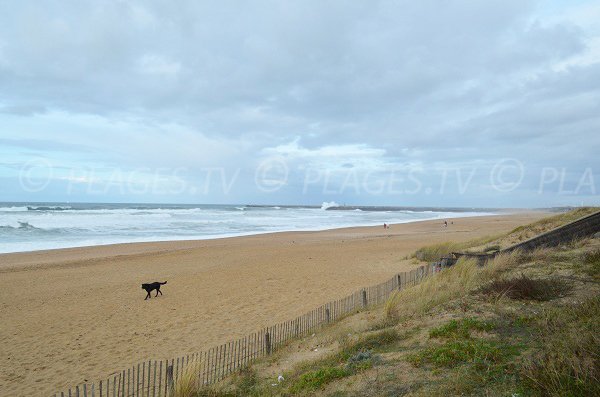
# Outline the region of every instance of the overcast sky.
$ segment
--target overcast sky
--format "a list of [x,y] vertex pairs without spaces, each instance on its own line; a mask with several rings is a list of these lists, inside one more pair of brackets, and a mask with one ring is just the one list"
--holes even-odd
[[325,200],[348,204],[492,207],[536,207],[600,203],[600,42],[600,3],[596,1],[273,1],[52,1],[0,1],[0,201],[47,201],[318,204]]

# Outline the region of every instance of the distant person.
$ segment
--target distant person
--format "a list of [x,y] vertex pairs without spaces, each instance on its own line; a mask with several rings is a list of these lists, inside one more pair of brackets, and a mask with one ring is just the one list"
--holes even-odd
[[387,229],[388,227],[386,223],[383,224],[384,229]]
[[447,221],[445,219],[444,224],[446,228],[448,225]]

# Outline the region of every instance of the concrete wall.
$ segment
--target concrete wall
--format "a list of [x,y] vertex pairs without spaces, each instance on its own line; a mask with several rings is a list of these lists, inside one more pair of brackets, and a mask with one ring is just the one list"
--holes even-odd
[[518,249],[527,251],[542,247],[549,247],[558,245],[568,243],[578,238],[588,237],[600,231],[600,212],[595,213],[587,216],[563,226],[537,236],[501,251],[507,253]]

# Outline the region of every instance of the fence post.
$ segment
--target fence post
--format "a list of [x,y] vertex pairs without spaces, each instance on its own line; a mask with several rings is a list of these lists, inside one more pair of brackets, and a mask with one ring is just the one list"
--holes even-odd
[[173,370],[173,365],[168,365],[166,370],[167,376],[167,382],[166,380],[167,385],[167,389],[172,393],[174,389]]
[[326,323],[329,323],[330,321],[330,309],[327,307],[325,310],[326,319]]
[[367,292],[364,288],[362,291],[362,304],[363,308],[366,308],[367,306]]
[[271,354],[271,336],[269,332],[267,331],[265,334],[265,342],[267,356]]
[[398,290],[400,290],[402,286],[401,285],[401,275],[399,274],[396,275],[397,280]]

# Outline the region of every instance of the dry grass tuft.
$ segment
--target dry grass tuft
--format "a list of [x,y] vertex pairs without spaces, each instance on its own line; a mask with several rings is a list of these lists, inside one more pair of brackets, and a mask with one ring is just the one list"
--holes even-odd
[[596,250],[585,255],[584,261],[584,271],[596,281],[600,281],[600,250]]
[[571,286],[563,280],[555,278],[547,279],[535,279],[525,275],[508,279],[495,279],[481,288],[480,292],[487,295],[491,295],[499,298],[506,297],[511,299],[528,300],[545,301],[564,296],[567,292],[571,290]]
[[464,244],[451,242],[444,242],[442,243],[425,246],[417,250],[414,255],[418,260],[423,261],[437,261],[442,257],[450,255],[450,253],[462,250],[464,248]]
[[[501,237],[502,236],[497,235],[487,236],[463,242],[445,242],[422,247],[415,252],[413,256],[420,261],[438,261],[441,257],[448,256],[453,252],[463,251],[471,248],[485,245]],[[487,252],[495,251],[501,249],[497,244],[492,246],[487,246]]]
[[175,382],[174,387],[168,397],[191,397],[208,396],[211,394],[201,394],[201,382],[199,376],[199,365],[196,363],[190,363],[185,369]]
[[503,271],[511,269],[526,261],[528,259],[528,255],[526,255],[518,249],[509,253],[502,253],[495,256],[493,260],[487,262],[483,269],[486,276],[490,277],[499,273]]

